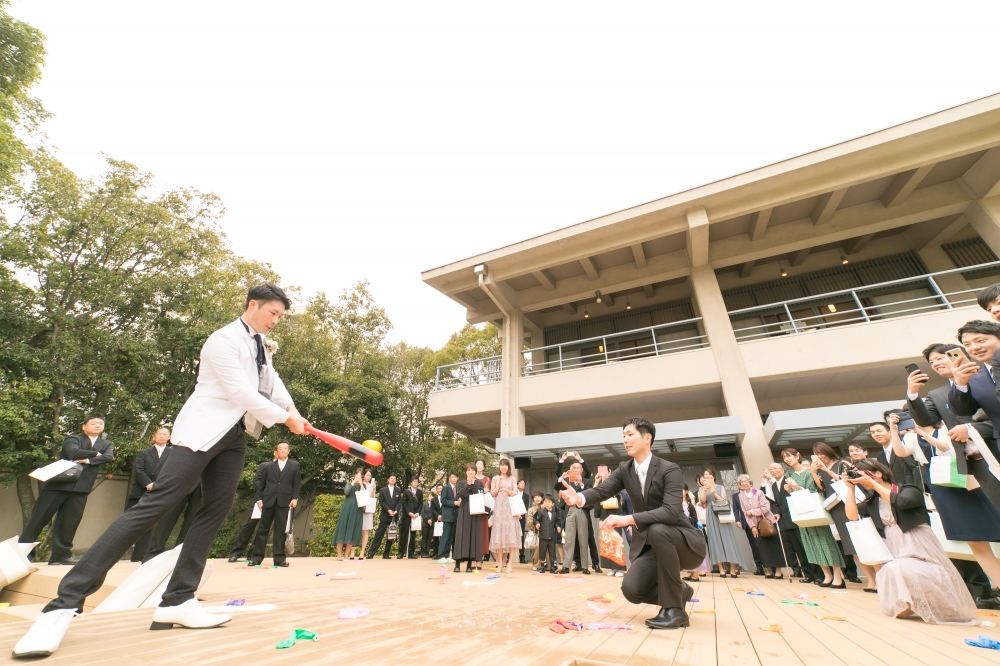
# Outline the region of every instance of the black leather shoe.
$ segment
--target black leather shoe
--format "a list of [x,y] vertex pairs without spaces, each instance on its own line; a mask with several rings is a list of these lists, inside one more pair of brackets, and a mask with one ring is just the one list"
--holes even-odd
[[684,590],[683,591],[683,602],[685,606],[693,597],[694,590],[691,586],[686,583],[683,583]]
[[765,574],[764,570],[762,566],[760,566],[755,570],[754,575],[759,576],[764,576]]
[[282,561],[282,562],[276,565],[279,567],[289,567],[289,563],[286,561]]
[[808,577],[804,577],[798,582],[806,584],[813,583],[814,581],[812,578]]
[[1000,601],[996,598],[987,598],[977,597],[974,599],[977,609],[988,610],[1000,610]]
[[72,566],[78,563],[79,560],[74,559],[70,558],[70,559],[58,561],[51,561],[48,563],[50,566],[61,565]]
[[252,567],[257,566],[261,566],[261,562],[259,561],[248,561],[248,566]]
[[570,573],[570,571],[568,568],[564,567],[557,573],[564,575],[566,575]]
[[598,565],[595,565],[593,568],[594,573],[598,574],[602,574],[603,572],[602,568]]
[[671,608],[669,609],[661,608],[660,612],[653,618],[646,620],[645,625],[652,629],[673,629],[687,627],[689,626],[689,619],[688,615],[683,609],[677,608]]
[[590,575],[591,573],[591,571],[586,569],[583,569],[578,572],[584,575]]
[[227,561],[230,563],[232,563],[237,562],[239,558],[236,556],[230,556]]
[[863,582],[856,576],[853,576],[849,577],[845,577],[845,580],[848,582],[857,584],[861,584]]
[[847,588],[845,580],[842,580],[841,584],[837,585],[832,583],[828,586],[832,589],[845,589]]
[[801,578],[804,576],[803,575],[800,569],[794,568],[793,568],[791,577],[794,578]]

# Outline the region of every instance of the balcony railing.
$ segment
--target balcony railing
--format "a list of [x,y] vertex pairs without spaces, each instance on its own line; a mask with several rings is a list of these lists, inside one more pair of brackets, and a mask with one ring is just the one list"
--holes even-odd
[[745,341],[762,338],[803,333],[844,325],[869,322],[974,304],[978,289],[943,291],[938,283],[946,276],[1000,267],[999,261],[874,284],[732,311],[728,313],[738,340]]
[[681,321],[623,332],[530,349],[523,351],[522,376],[527,376],[597,365],[602,365],[642,358],[646,358],[708,346],[707,336],[700,334],[698,325],[702,318],[693,318]]
[[501,355],[440,366],[437,368],[434,391],[499,382],[501,379]]

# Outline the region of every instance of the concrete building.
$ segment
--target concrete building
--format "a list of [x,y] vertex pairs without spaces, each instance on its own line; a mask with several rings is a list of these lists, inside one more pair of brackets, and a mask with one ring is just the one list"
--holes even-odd
[[641,414],[658,424],[657,452],[682,464],[689,484],[704,465],[717,465],[730,485],[736,472],[747,470],[757,479],[781,446],[808,449],[817,440],[843,447],[852,440],[868,440],[866,424],[905,398],[905,365],[914,361],[930,371],[919,352],[929,343],[953,341],[959,325],[985,315],[975,304],[975,290],[1000,278],[1000,95],[994,95],[869,135],[426,271],[422,280],[465,307],[469,323],[492,322],[502,329],[503,355],[440,368],[430,405],[430,417],[512,456],[530,459],[530,485],[548,485],[557,451],[578,449],[590,464],[615,464],[624,457],[619,428],[624,417]]

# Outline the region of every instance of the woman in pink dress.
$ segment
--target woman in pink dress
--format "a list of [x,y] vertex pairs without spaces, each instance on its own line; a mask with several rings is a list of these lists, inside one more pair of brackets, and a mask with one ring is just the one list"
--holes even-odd
[[510,504],[510,498],[519,494],[516,481],[511,475],[510,461],[501,458],[499,465],[499,474],[492,479],[490,493],[495,499],[495,505],[492,514],[493,523],[489,545],[489,550],[493,552],[496,560],[498,573],[504,569],[504,554],[507,553],[507,562],[506,573],[513,573],[513,561],[517,559],[521,541],[521,532],[519,519],[513,515]]
[[[484,518],[481,522],[481,541],[483,553],[487,561],[490,554],[490,529],[488,519]],[[475,480],[479,481],[483,486],[485,492],[490,494],[490,478],[485,475],[485,461],[481,459],[475,462],[476,468]]]

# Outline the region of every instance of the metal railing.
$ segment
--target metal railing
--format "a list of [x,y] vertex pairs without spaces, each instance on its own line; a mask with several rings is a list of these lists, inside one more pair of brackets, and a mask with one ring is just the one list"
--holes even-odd
[[[844,325],[870,322],[933,311],[950,309],[976,303],[977,288],[943,292],[938,283],[942,276],[971,272],[989,268],[1000,268],[1000,261],[983,264],[927,274],[777,302],[728,312],[737,340],[742,341],[808,332]],[[921,289],[927,290],[929,294],[916,297],[893,299],[893,295]],[[755,319],[763,323],[740,327],[735,325]]]
[[527,350],[523,351],[522,376],[540,374],[596,365],[602,365],[641,358],[646,358],[708,346],[707,335],[698,334],[701,317],[681,321],[552,345]]
[[481,359],[460,362],[443,366],[437,368],[434,391],[498,382],[501,380],[501,356],[494,356]]

